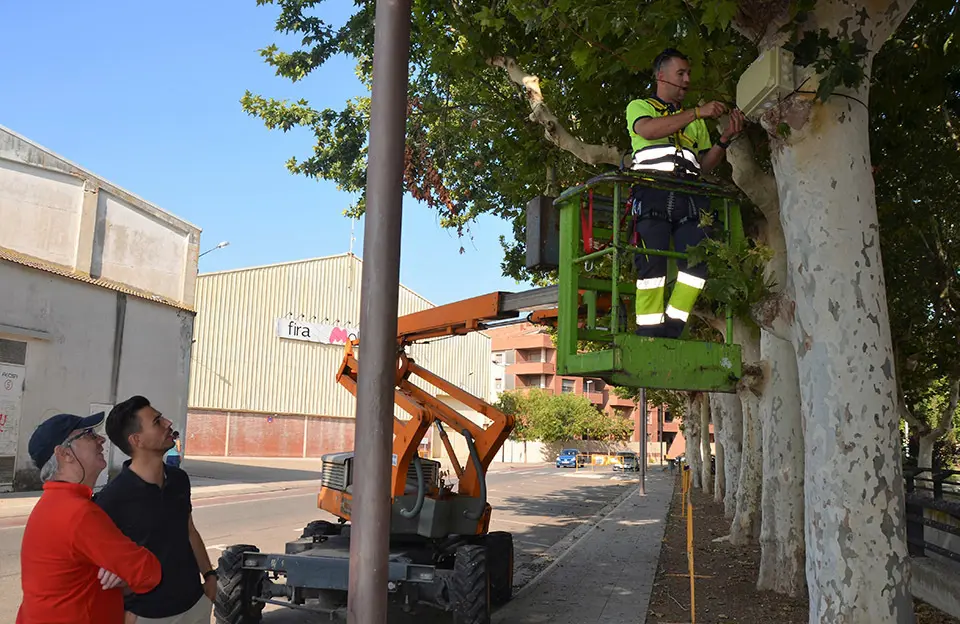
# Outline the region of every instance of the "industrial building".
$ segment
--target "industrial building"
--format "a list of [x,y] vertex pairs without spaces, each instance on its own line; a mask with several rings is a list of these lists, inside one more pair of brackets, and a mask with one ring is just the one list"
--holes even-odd
[[[40,421],[60,412],[87,414],[110,409],[116,402],[136,393],[148,396],[175,425],[182,428],[186,418],[194,297],[200,229],[7,129],[0,127],[0,491],[39,488],[39,471],[27,453],[29,437]],[[101,473],[102,484],[126,456],[106,444],[110,470]]]
[[[337,382],[336,375],[348,339],[359,335],[360,289],[363,264],[359,257],[349,254],[199,275],[197,282],[197,317],[190,386],[189,413],[184,449],[187,456],[280,457],[318,457],[325,453],[354,449],[355,398]],[[420,365],[484,400],[489,387],[490,338],[479,332],[463,336],[437,339],[410,347],[407,352]],[[405,287],[400,287],[398,316],[434,307],[431,303]],[[438,397],[479,424],[486,419],[448,396]],[[432,457],[441,458],[442,443],[433,444],[433,428],[421,448]],[[461,463],[468,453],[459,435],[450,435]],[[437,395],[435,387],[418,384]],[[398,417],[407,416],[398,409]]]

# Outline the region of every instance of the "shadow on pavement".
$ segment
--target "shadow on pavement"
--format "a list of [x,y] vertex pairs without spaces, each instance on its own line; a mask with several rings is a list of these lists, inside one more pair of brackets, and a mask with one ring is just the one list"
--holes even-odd
[[[614,473],[598,471],[595,477],[569,476],[569,485],[560,490],[533,496],[518,493],[489,500],[493,507],[492,530],[508,530],[514,537],[516,568],[528,566],[528,572],[537,573],[550,562],[539,562],[533,567],[537,557],[576,529],[589,521],[606,506],[627,490],[638,487],[639,475],[620,475],[613,481]],[[390,609],[389,624],[453,624],[453,615],[420,606],[415,614],[405,614],[398,608]],[[285,609],[263,613],[263,624],[312,624],[322,622],[344,622],[339,619],[331,620],[329,616]]]
[[320,470],[310,470],[299,468],[290,468],[274,466],[251,465],[218,461],[208,461],[198,458],[189,457],[183,462],[183,467],[192,478],[203,478],[212,479],[225,483],[267,483],[315,480],[320,481]]

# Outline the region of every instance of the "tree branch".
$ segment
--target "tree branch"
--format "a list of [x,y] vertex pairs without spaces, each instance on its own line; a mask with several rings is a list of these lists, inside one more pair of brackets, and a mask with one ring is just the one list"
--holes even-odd
[[763,329],[780,339],[793,343],[795,339],[794,321],[795,317],[796,303],[786,293],[782,288],[780,291],[773,293],[753,306],[751,310],[751,318]]
[[914,5],[917,0],[885,0],[881,2],[873,0],[869,3],[873,19],[874,27],[868,34],[871,42],[870,48],[873,53],[877,52],[886,40],[895,32]]
[[916,428],[920,437],[927,437],[937,440],[947,433],[952,426],[953,417],[960,401],[960,378],[952,378],[950,384],[950,397],[947,406],[941,414],[938,425],[934,427],[922,421],[913,414],[906,405],[903,397],[901,396],[898,406],[900,417],[912,426]]
[[763,360],[758,362],[743,362],[742,375],[737,384],[738,391],[747,391],[752,392],[758,398],[762,393],[762,389],[765,383],[765,369]]
[[917,429],[919,435],[923,436],[930,432],[930,426],[923,422],[913,415],[911,411],[907,407],[903,397],[901,397],[898,406],[900,417],[909,424]]
[[753,155],[753,144],[746,135],[742,135],[729,146],[727,153],[727,159],[733,170],[732,175],[734,183],[739,187],[762,212],[767,221],[779,221],[780,215],[778,191],[776,181],[773,175],[762,170]]
[[958,149],[960,149],[960,133],[953,125],[950,112],[945,105],[941,105],[940,108],[941,109],[945,124],[951,137],[956,144]]
[[954,414],[955,414],[960,396],[960,378],[955,378],[951,380],[950,389],[950,397],[947,407],[941,415],[938,425],[932,432],[934,439],[939,439],[952,428]]
[[524,71],[513,58],[500,56],[487,60],[488,64],[506,71],[511,81],[524,88],[531,109],[530,120],[543,126],[545,137],[559,148],[572,154],[583,162],[592,165],[607,164],[621,166],[622,159],[619,150],[614,146],[589,144],[577,138],[570,133],[546,104],[539,86],[539,78]]

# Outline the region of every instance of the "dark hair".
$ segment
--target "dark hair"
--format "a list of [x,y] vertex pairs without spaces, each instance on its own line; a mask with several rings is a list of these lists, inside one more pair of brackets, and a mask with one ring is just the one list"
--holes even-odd
[[110,412],[106,420],[105,429],[108,437],[113,444],[130,457],[132,449],[129,440],[129,436],[141,431],[140,422],[137,414],[142,408],[150,406],[150,402],[145,397],[136,395],[116,405]]
[[686,61],[690,61],[688,57],[678,50],[674,48],[667,48],[660,53],[655,59],[653,64],[654,76],[655,76],[661,71],[664,64],[671,59],[676,58]]

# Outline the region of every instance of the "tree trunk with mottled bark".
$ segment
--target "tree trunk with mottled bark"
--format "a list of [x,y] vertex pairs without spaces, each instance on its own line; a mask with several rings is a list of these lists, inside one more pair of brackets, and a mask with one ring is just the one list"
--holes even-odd
[[684,419],[685,447],[685,462],[691,472],[692,484],[697,488],[702,488],[702,478],[700,456],[700,435],[699,400],[692,392],[687,404],[687,410]]
[[760,359],[759,330],[755,327],[743,322],[738,322],[735,335],[741,344],[744,364],[744,376],[739,385],[737,392],[742,408],[742,434],[741,461],[735,513],[731,526],[730,539],[731,543],[742,545],[755,542],[759,536],[761,510],[760,506],[762,479],[762,435],[759,418],[759,402],[755,386],[757,382],[754,375],[747,372],[756,368]]
[[714,486],[714,498],[715,502],[720,503],[724,502],[726,487],[725,464],[725,458],[723,414],[720,405],[717,394],[713,393],[708,396],[713,424],[714,432],[715,455],[716,459],[715,463]]
[[700,411],[700,434],[701,482],[702,488],[705,493],[711,493],[713,486],[713,477],[711,467],[710,426],[710,406],[708,394],[701,394],[699,403]]
[[722,413],[722,429],[724,452],[724,513],[725,517],[732,520],[735,516],[737,503],[742,452],[742,405],[739,398],[736,394],[717,394],[716,403]]
[[755,542],[759,536],[761,517],[760,505],[762,482],[762,433],[759,418],[757,397],[749,390],[741,391],[741,397],[743,420],[743,431],[742,454],[735,514],[731,527],[730,540],[734,544],[743,545]]
[[792,345],[764,330],[761,336],[761,352],[764,358],[765,382],[760,401],[760,417],[762,433],[762,458],[761,531],[760,535],[761,557],[757,586],[762,590],[770,590],[793,596],[802,594],[805,588],[804,492],[803,487],[804,457],[803,431],[796,357]]
[[[807,29],[824,29],[865,43],[870,53],[864,63],[868,79],[861,87],[816,103],[808,96],[790,98],[765,120],[765,126],[786,135],[772,150],[788,254],[788,265],[795,291],[796,352],[805,425],[805,462],[806,570],[810,599],[809,621],[842,624],[908,624],[914,621],[912,598],[909,592],[904,510],[904,488],[900,457],[898,394],[881,255],[869,143],[869,71],[873,55],[905,16],[913,1],[850,2],[846,0],[818,0]],[[817,76],[807,86],[814,91]]]

